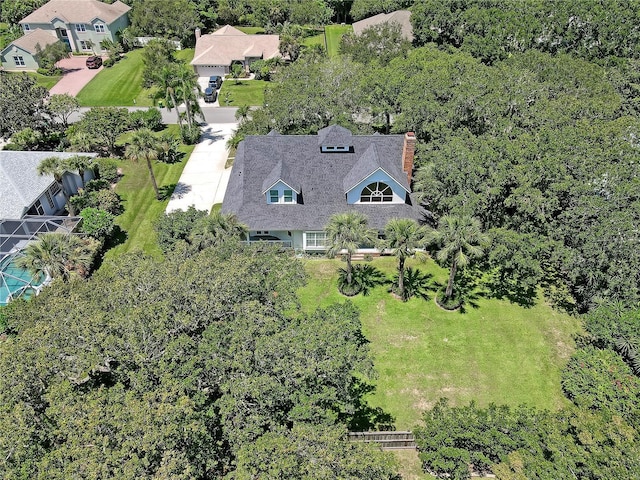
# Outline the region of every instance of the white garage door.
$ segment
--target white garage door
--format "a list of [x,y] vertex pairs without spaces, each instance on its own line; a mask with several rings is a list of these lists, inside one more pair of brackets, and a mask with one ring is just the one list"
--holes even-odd
[[203,77],[209,77],[215,75],[219,76],[224,77],[225,73],[225,67],[217,65],[208,65],[204,66],[198,65],[197,70],[198,76]]

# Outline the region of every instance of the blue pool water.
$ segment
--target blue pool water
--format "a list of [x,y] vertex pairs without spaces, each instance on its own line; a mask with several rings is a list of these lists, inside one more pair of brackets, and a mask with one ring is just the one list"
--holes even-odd
[[41,276],[34,278],[28,271],[16,266],[14,258],[8,256],[0,261],[0,306],[5,305],[11,300],[19,297],[28,298],[36,293],[36,289],[44,283],[44,278]]

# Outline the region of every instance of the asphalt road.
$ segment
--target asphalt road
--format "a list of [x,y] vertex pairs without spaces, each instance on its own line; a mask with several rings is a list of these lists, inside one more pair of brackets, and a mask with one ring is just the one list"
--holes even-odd
[[[235,117],[236,107],[201,107],[205,118],[203,123],[208,124],[218,124],[237,123]],[[175,109],[169,111],[165,108],[161,108],[162,117],[164,124],[177,124],[177,115]],[[69,121],[72,123],[78,121],[81,117],[83,113],[90,109],[83,107],[76,113],[71,116]],[[129,111],[142,110],[146,110],[148,107],[126,107]]]

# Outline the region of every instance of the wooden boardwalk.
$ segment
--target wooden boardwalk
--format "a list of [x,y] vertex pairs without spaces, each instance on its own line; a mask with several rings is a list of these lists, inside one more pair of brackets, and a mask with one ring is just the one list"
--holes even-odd
[[379,444],[383,450],[394,450],[405,449],[416,450],[416,445],[413,433],[408,431],[381,431],[379,432],[349,432],[348,439],[355,442],[374,443]]

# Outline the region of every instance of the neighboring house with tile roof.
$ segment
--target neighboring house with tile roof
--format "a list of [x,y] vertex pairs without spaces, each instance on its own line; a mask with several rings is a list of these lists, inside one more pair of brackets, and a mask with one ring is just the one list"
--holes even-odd
[[[77,155],[96,156],[95,154],[58,152],[40,152],[6,151],[2,150],[0,154],[0,219],[19,219],[26,215],[56,215],[63,211],[66,200],[60,184],[54,179],[53,175],[39,175],[37,169],[42,160],[53,156],[67,158]],[[71,172],[66,172],[63,177],[63,183],[67,192],[77,192],[82,183],[79,174]],[[88,169],[85,173],[85,181],[92,179],[94,173]]]
[[280,41],[278,35],[249,35],[231,26],[227,25],[210,34],[201,35],[199,30],[196,30],[196,42],[194,58],[191,62],[195,70],[200,77],[206,77],[215,75],[223,76],[229,73],[232,65],[237,62],[242,65],[244,69],[248,71],[250,65],[253,61],[262,59],[266,60],[280,55],[279,47]]
[[[131,7],[126,5],[119,0],[111,4],[104,3],[97,0],[51,0],[30,14],[19,22],[26,35],[8,45],[0,54],[3,67],[8,70],[34,70],[38,68],[35,56],[35,43],[27,38],[37,32],[38,42],[42,45],[48,39],[45,34],[63,42],[72,52],[102,54],[100,43],[105,39],[117,41],[117,33],[129,25],[128,13]],[[22,48],[21,44],[29,43],[29,48]]]
[[352,26],[355,34],[359,35],[367,28],[384,23],[396,23],[400,25],[402,36],[409,41],[413,41],[413,29],[410,20],[411,12],[407,10],[399,10],[389,13],[383,13],[355,22]]
[[410,191],[416,138],[412,132],[402,135],[353,135],[348,129],[335,125],[319,130],[318,135],[281,135],[273,131],[265,136],[248,136],[239,144],[222,208],[222,213],[233,213],[249,228],[250,240],[278,241],[301,251],[325,251],[326,247],[324,228],[333,214],[352,210],[361,212],[368,217],[369,226],[381,232],[391,218],[411,218],[419,221],[423,220],[423,212]]

